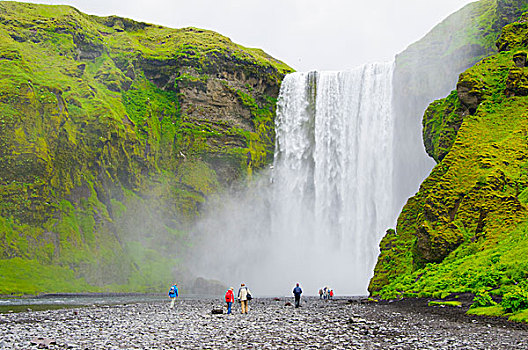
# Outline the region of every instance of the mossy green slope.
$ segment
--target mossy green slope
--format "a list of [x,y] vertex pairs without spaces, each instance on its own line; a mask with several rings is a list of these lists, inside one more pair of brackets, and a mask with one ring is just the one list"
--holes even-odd
[[[455,86],[459,74],[484,58],[497,52],[495,42],[503,26],[518,19],[521,14],[528,9],[528,0],[480,0],[467,5],[437,25],[419,41],[411,45],[404,51],[396,56],[396,61],[393,81],[394,89],[393,95],[394,132],[398,151],[394,172],[398,182],[395,201],[398,206],[403,206],[406,200],[417,191],[416,184],[422,182],[432,167],[432,162],[420,151],[423,147],[421,118],[428,105],[433,101],[448,94]],[[441,137],[440,146],[444,143],[447,135]]]
[[528,93],[526,86],[528,71],[526,59],[528,25],[525,14],[520,21],[506,26],[497,42],[500,52],[481,61],[461,75],[457,87],[446,99],[434,101],[423,116],[425,141],[429,154],[439,162],[430,175],[422,184],[418,193],[408,201],[398,219],[396,231],[390,230],[380,244],[381,252],[369,290],[372,295],[384,298],[446,296],[452,293],[473,292],[490,292],[500,296],[522,295],[527,289],[528,265],[526,258],[528,251]]
[[0,294],[109,290],[130,291],[163,290],[183,267],[180,258],[187,244],[185,232],[207,197],[268,163],[273,156],[275,102],[283,76],[292,69],[257,49],[245,48],[216,33],[194,28],[172,29],[116,17],[97,17],[84,14],[71,7],[0,2]]

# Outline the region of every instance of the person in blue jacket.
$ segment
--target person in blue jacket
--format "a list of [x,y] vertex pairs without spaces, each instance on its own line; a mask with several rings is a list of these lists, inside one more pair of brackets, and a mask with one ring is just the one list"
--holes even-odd
[[299,283],[297,283],[295,289],[294,287],[293,292],[295,299],[295,306],[296,308],[300,307],[300,300],[302,292],[302,290],[299,285]]
[[173,285],[172,285],[169,291],[168,295],[171,299],[170,309],[173,309],[174,307],[175,301],[178,296],[178,288],[176,283]]

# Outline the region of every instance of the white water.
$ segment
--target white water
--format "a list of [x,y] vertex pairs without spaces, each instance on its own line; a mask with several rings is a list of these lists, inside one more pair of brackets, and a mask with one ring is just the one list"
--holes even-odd
[[216,208],[216,214],[203,221],[200,231],[214,231],[205,235],[197,270],[207,277],[219,279],[233,285],[245,281],[256,294],[290,294],[295,282],[300,282],[307,294],[315,294],[320,287],[329,286],[335,290],[337,295],[365,294],[379,252],[378,245],[387,228],[393,227],[396,214],[393,207],[393,118],[391,109],[393,63],[383,64],[371,64],[346,72],[315,72],[289,74],[283,81],[279,98],[276,125],[276,151],[271,184],[262,184],[243,196],[221,203],[222,209]]
[[[302,266],[297,272],[305,280],[319,281],[319,285],[327,283],[338,290],[349,293],[365,293],[378,253],[378,243],[387,228],[391,226],[394,214],[392,206],[393,123],[391,109],[392,81],[392,64],[370,64],[348,72],[293,73],[285,78],[279,99],[276,132],[277,141],[273,176],[275,189],[273,232],[287,237]],[[326,268],[319,268],[320,262]]]

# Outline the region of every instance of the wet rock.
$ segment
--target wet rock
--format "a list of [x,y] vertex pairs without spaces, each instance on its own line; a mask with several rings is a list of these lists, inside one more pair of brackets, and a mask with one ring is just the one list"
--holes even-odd
[[366,323],[367,321],[357,316],[354,316],[349,318],[348,323]]
[[483,84],[478,80],[469,74],[462,73],[456,87],[459,99],[462,104],[469,112],[469,114],[474,114],[482,101],[482,96],[484,88]]
[[32,337],[30,344],[32,345],[36,345],[40,348],[48,348],[51,344],[56,345],[56,341],[55,340],[51,338],[35,337],[33,339]]

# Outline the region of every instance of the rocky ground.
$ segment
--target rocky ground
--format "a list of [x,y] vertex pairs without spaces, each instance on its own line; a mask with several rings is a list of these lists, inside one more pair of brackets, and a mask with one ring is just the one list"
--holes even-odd
[[218,308],[222,303],[212,300],[179,300],[175,310],[168,309],[168,303],[141,303],[125,305],[95,306],[82,308],[0,314],[0,349],[34,349],[38,348],[61,349],[168,349],[176,348],[189,349],[240,349],[245,348],[268,349],[528,349],[528,326],[500,320],[465,316],[462,311],[455,308],[426,307],[420,302],[380,304],[363,304],[342,299],[323,301],[313,298],[304,298],[302,307],[298,309],[285,305],[291,299],[256,299],[252,301],[250,314],[242,315],[237,304],[233,315],[212,314],[212,310]]

